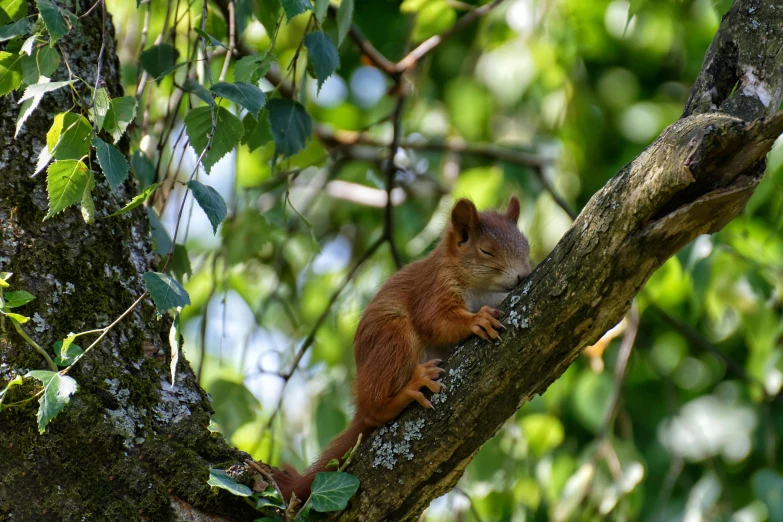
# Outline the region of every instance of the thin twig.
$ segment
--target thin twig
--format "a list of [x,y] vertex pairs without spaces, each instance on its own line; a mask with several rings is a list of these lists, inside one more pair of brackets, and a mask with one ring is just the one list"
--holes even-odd
[[[88,12],[92,11],[99,1],[102,6],[102,26],[101,45],[97,61],[97,69],[95,81],[95,85],[93,91],[92,106],[97,116],[97,109],[95,108],[95,104],[101,76],[101,72],[106,40],[106,9],[104,0],[98,0],[95,5],[92,6]],[[98,130],[97,123],[98,119],[96,116],[93,126],[93,134],[97,134]]]
[[393,230],[393,215],[392,192],[397,171],[395,160],[401,133],[401,124],[402,116],[405,100],[405,95],[401,94],[398,99],[392,119],[393,123],[393,133],[391,142],[389,146],[390,152],[386,167],[386,189],[387,199],[384,214],[384,226],[383,233],[390,246],[391,253],[397,269],[402,268],[402,261],[395,244]]
[[225,56],[221,72],[219,77],[219,81],[224,81],[229,68],[230,61],[235,51],[236,45],[235,29],[236,21],[234,1],[232,0],[228,2],[229,41],[229,47],[225,55]]

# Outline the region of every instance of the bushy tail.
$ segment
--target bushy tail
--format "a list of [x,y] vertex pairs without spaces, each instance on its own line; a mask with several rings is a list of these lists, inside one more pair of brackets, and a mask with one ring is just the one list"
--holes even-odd
[[327,471],[326,465],[334,458],[342,462],[342,458],[355,444],[360,434],[364,440],[374,428],[365,423],[360,419],[354,417],[349,426],[343,432],[330,442],[323,454],[301,475],[293,468],[285,463],[284,469],[275,473],[274,478],[282,493],[286,502],[290,501],[291,493],[295,493],[297,498],[306,501],[310,494],[310,489],[316,475],[320,472]]

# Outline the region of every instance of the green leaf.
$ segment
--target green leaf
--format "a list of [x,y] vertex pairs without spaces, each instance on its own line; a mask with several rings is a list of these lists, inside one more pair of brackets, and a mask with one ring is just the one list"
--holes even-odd
[[[208,174],[215,164],[239,144],[244,132],[242,122],[228,110],[221,107],[216,107],[216,130],[209,151],[203,156],[202,163]],[[209,141],[209,135],[212,130],[211,107],[198,107],[188,112],[184,120],[189,140],[197,155],[201,155]]]
[[258,0],[254,2],[254,13],[266,30],[267,34],[272,35],[275,31],[276,24],[280,18],[281,10],[281,4],[280,0]]
[[312,486],[311,492],[310,502],[314,510],[322,512],[342,511],[347,505],[347,501],[357,492],[359,485],[359,481],[357,477],[351,474],[342,472],[322,472],[317,474]]
[[83,349],[79,346],[75,344],[69,344],[66,348],[64,354],[62,349],[63,345],[63,340],[59,340],[54,343],[54,350],[55,356],[52,360],[59,366],[66,367],[72,364],[78,356],[83,353]]
[[70,81],[50,82],[51,81],[40,82],[34,85],[31,85],[26,88],[22,97],[20,98],[19,103],[37,96],[41,96],[46,93],[59,89],[65,86],[73,84],[75,80]]
[[603,417],[611,396],[613,388],[612,380],[605,373],[599,374],[585,370],[580,375],[575,386],[575,392],[572,396],[576,418],[582,423],[584,427],[596,433],[600,430]]
[[142,275],[148,290],[155,303],[159,313],[162,314],[173,308],[182,307],[190,304],[190,299],[188,294],[178,282],[166,274],[157,272],[147,272]]
[[337,13],[338,39],[338,46],[342,44],[343,40],[350,30],[352,23],[354,8],[354,0],[341,0]]
[[142,52],[140,59],[141,66],[159,83],[161,78],[165,75],[164,73],[173,71],[178,54],[177,50],[170,44],[166,43],[162,43],[151,47]]
[[[30,318],[19,314],[3,312],[3,314],[10,318],[11,320],[15,321],[20,324],[24,324],[28,322]],[[0,310],[1,313],[2,311],[3,310]]]
[[136,115],[137,101],[135,97],[131,96],[116,98],[111,100],[111,105],[106,115],[104,122],[104,129],[110,133],[116,143],[122,136],[131,122],[133,121]]
[[147,210],[148,219],[150,223],[150,229],[154,248],[157,253],[162,256],[166,256],[172,249],[172,241],[166,229],[160,221],[154,209],[148,205]]
[[213,85],[210,89],[210,91],[221,97],[233,102],[248,110],[248,112],[256,118],[266,102],[266,97],[263,91],[258,87],[249,83],[239,81],[234,84],[222,82]]
[[289,22],[296,16],[308,10],[312,10],[313,6],[309,0],[281,0],[281,3],[286,16],[287,21]]
[[109,217],[111,217],[119,215],[124,214],[137,207],[143,204],[151,195],[162,183],[156,183],[147,187],[140,193],[131,200],[126,206],[110,215]]
[[322,31],[315,31],[305,35],[304,42],[308,52],[309,60],[313,63],[316,75],[319,91],[327,78],[333,74],[339,66],[339,55],[336,47],[329,37]]
[[77,383],[73,378],[50,371],[37,370],[28,372],[28,375],[40,381],[44,387],[44,392],[39,401],[40,406],[37,414],[39,433],[44,433],[46,426],[65,406],[70,400],[71,395],[79,389]]
[[192,270],[187,249],[185,245],[175,244],[173,253],[168,266],[168,270],[178,281],[183,281],[185,275],[192,276]]
[[763,469],[756,472],[753,476],[751,482],[753,491],[756,497],[766,505],[768,513],[767,514],[769,522],[783,522],[783,476],[775,471],[770,469]]
[[229,475],[222,470],[214,469],[210,469],[210,476],[208,482],[210,486],[216,487],[224,489],[237,496],[248,497],[252,495],[252,491],[248,486],[238,483]]
[[0,0],[0,23],[5,24],[10,22],[19,20],[27,16],[28,10],[27,0]]
[[276,57],[270,53],[264,53],[259,55],[246,56],[237,61],[235,65],[234,78],[236,82],[246,82],[254,85],[258,85],[259,81],[268,73]]
[[523,416],[519,423],[526,441],[529,449],[536,457],[540,457],[549,451],[557,447],[563,442],[565,434],[563,425],[559,419],[555,416],[541,413],[535,413]]
[[81,211],[83,219],[86,224],[93,224],[95,221],[95,206],[91,194],[91,192],[95,184],[94,176],[90,173],[88,182],[82,195],[81,204]]
[[0,288],[5,288],[9,287],[8,281],[12,277],[13,273],[7,272],[0,272]]
[[302,105],[294,101],[278,98],[268,101],[267,107],[272,133],[275,144],[275,159],[280,153],[285,157],[289,157],[304,149],[312,134],[312,121],[310,116]]
[[207,186],[195,180],[191,180],[188,185],[199,205],[206,214],[213,228],[213,234],[216,234],[218,227],[226,217],[227,213],[227,208],[225,202],[222,197],[213,187]]
[[[72,113],[65,113],[62,120],[62,133],[58,136],[47,134],[47,143],[55,142],[54,148],[50,146],[50,150],[53,154],[54,160],[79,160],[89,154],[92,140],[92,127],[89,122],[85,117]],[[51,133],[54,128],[54,123],[50,131]]]
[[155,166],[147,156],[139,150],[138,150],[133,153],[131,160],[131,167],[135,177],[139,182],[139,187],[143,190],[150,186],[155,181],[156,175]]
[[94,121],[98,131],[102,130],[106,116],[111,107],[111,99],[106,89],[104,88],[100,88],[95,91],[95,96],[94,107],[90,111],[90,115],[93,120]]
[[41,18],[43,18],[45,25],[51,37],[52,44],[70,31],[71,27],[70,20],[66,20],[64,14],[56,4],[51,0],[36,0],[37,5]]
[[244,132],[242,140],[242,144],[246,144],[251,152],[273,140],[269,119],[267,111],[264,108],[260,113],[257,121],[249,113],[243,118]]
[[29,22],[25,17],[13,23],[0,27],[0,42],[9,40],[16,37],[29,34],[31,27]]
[[329,0],[315,0],[314,11],[319,22],[319,23],[323,24],[328,10],[329,4]]
[[183,87],[185,91],[195,95],[204,101],[209,105],[214,105],[214,100],[210,94],[199,82],[192,78],[188,78],[184,83]]
[[113,191],[124,182],[128,175],[129,166],[123,154],[112,145],[106,143],[96,136],[92,141],[96,148],[98,162],[104,174],[108,180],[112,191]]
[[22,56],[22,64],[23,82],[29,85],[33,85],[40,82],[42,77],[51,78],[59,66],[60,60],[60,56],[57,49],[46,46],[35,50],[34,54]]
[[208,46],[212,47],[219,46],[228,49],[228,47],[220,41],[205,31],[199,28],[194,28],[195,32],[209,41]]
[[214,411],[213,418],[221,428],[221,432],[229,441],[233,433],[241,426],[258,418],[259,410],[261,406],[258,400],[244,384],[219,378],[210,385],[210,394]]
[[[5,395],[12,387],[17,386],[23,383],[23,378],[21,375],[17,375],[14,379],[10,380],[4,388],[0,392],[0,399],[2,399]],[[0,404],[0,411],[2,411],[2,404]]]
[[7,309],[19,307],[30,302],[36,298],[35,296],[23,290],[19,291],[9,292],[5,294],[5,308]]
[[49,210],[44,219],[48,219],[69,206],[81,200],[83,194],[91,175],[87,167],[83,162],[76,160],[65,160],[52,163],[47,172],[47,178],[49,201]]
[[22,68],[21,64],[22,56],[2,51],[0,51],[0,96],[7,94],[18,88],[22,82]]

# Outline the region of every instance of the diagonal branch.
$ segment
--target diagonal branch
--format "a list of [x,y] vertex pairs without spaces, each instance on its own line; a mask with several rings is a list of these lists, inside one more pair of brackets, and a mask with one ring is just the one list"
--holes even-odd
[[[754,70],[753,85],[746,76],[737,92],[747,93],[752,111],[714,112],[732,98],[715,96],[708,80],[696,82],[690,100],[711,100],[711,104],[689,103],[685,116],[663,131],[660,137],[593,196],[559,244],[502,306],[507,313],[508,332],[497,346],[473,338],[460,344],[446,364],[444,383],[448,390],[433,398],[435,411],[411,406],[390,426],[371,435],[359,449],[349,470],[360,478],[360,490],[343,513],[332,516],[332,520],[414,521],[433,499],[453,488],[478,450],[518,408],[557,379],[585,347],[593,343],[620,320],[648,279],[666,260],[700,234],[717,232],[742,211],[764,174],[766,153],[783,130],[783,112],[775,114],[783,93],[783,73],[780,53],[768,59],[783,43],[783,32],[770,30],[763,39],[737,37],[760,9],[758,0],[738,0],[723,21],[714,41],[737,40],[740,47],[735,70]],[[783,10],[763,8],[767,27],[783,26]],[[705,68],[714,68],[719,61],[714,43],[705,59]]]

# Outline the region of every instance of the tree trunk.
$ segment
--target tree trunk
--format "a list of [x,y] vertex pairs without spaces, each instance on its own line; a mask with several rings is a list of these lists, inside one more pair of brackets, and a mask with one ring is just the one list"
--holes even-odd
[[[229,495],[219,495],[207,485],[209,465],[228,467],[246,457],[208,430],[210,406],[207,396],[198,385],[188,364],[180,359],[176,386],[172,388],[168,371],[170,320],[157,320],[154,304],[148,298],[112,330],[105,339],[69,374],[77,380],[80,389],[42,435],[37,432],[36,401],[0,412],[0,520],[170,520],[183,511],[188,503],[236,517],[253,511]],[[48,206],[45,172],[30,178],[54,115],[73,106],[67,88],[48,94],[15,140],[15,124],[19,107],[13,94],[0,99],[0,271],[13,272],[10,290],[26,289],[38,298],[19,310],[35,319],[25,325],[32,338],[51,353],[52,344],[70,333],[102,327],[121,315],[146,290],[141,275],[149,269],[152,258],[146,216],[141,208],[121,217],[108,218],[109,210],[119,208],[135,194],[134,184],[128,181],[113,194],[102,175],[93,193],[97,211],[94,225],[86,225],[78,209],[72,207],[44,222]],[[60,42],[73,73],[93,85],[101,41],[101,8],[97,8]],[[49,369],[42,359],[16,332],[8,319],[0,318],[0,384],[33,369]],[[112,97],[122,96],[112,25],[108,22],[102,76]],[[38,385],[30,378],[5,403],[33,394]],[[68,73],[63,62],[52,80],[68,80]],[[81,1],[82,14],[95,2]],[[71,2],[60,2],[75,11]],[[86,88],[80,93],[89,100]],[[92,342],[96,337],[79,337]]]
[[[349,470],[361,478],[361,488],[346,510],[333,520],[415,521],[431,500],[452,488],[479,449],[525,401],[544,391],[580,353],[620,320],[652,272],[699,234],[716,232],[741,211],[764,173],[764,156],[783,129],[783,115],[776,114],[783,90],[783,10],[755,0],[742,0],[725,16],[682,118],[593,197],[558,246],[506,303],[508,331],[498,346],[474,340],[463,343],[447,363],[446,392],[434,398],[435,411],[412,407],[362,445]],[[146,301],[109,332],[108,337],[72,373],[80,388],[64,411],[39,436],[33,403],[0,413],[0,518],[22,520],[191,520],[197,517],[191,506],[235,520],[252,519],[253,514],[241,499],[213,491],[206,483],[209,466],[225,468],[246,458],[206,429],[210,405],[186,362],[179,363],[177,386],[171,387],[168,374],[169,321],[157,319],[153,303]],[[0,171],[3,175],[0,197],[0,271],[14,272],[11,289],[25,289],[39,297],[23,310],[37,319],[30,329],[38,343],[47,348],[70,332],[99,327],[122,314],[145,289],[141,277],[151,260],[145,215],[139,209],[122,218],[106,219],[107,209],[128,200],[134,189],[130,181],[110,195],[106,181],[96,186],[97,223],[87,226],[74,208],[42,223],[47,207],[45,176],[29,177],[53,115],[71,105],[66,93],[48,94],[17,139],[12,138],[18,107],[12,96],[0,98]],[[74,73],[92,83],[101,39],[101,9],[94,10],[62,43]],[[46,365],[6,320],[0,318],[0,379],[4,381]],[[109,26],[102,75],[112,96],[120,95],[113,32]],[[15,394],[28,397],[36,388],[27,380]],[[68,79],[62,64],[54,80]]]

